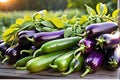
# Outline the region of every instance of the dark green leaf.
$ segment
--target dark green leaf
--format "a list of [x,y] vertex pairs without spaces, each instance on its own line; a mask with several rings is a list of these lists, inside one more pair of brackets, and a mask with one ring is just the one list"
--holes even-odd
[[46,21],[42,21],[41,24],[48,27],[54,28],[55,27],[50,21],[44,20]]
[[18,31],[18,32],[28,28],[33,25],[35,24],[31,21],[27,21],[25,22],[21,25],[19,30]]

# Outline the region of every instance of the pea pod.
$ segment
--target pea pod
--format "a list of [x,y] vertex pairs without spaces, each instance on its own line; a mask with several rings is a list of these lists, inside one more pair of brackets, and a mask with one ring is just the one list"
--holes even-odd
[[50,68],[49,64],[52,64],[55,59],[64,54],[69,51],[67,50],[63,51],[59,51],[47,54],[43,55],[40,56],[32,59],[26,63],[27,70],[30,72],[39,72],[47,69]]
[[62,50],[71,48],[77,45],[77,44],[81,38],[79,37],[71,37],[69,38],[59,39],[50,41],[43,44],[40,49],[36,50],[33,55],[33,57],[40,55],[43,53],[50,53]]
[[33,58],[33,56],[29,56],[25,57],[17,61],[14,65],[15,68],[16,66],[16,69],[21,69],[19,70],[23,69],[27,69],[26,68],[25,66],[27,62]]
[[78,71],[82,69],[83,67],[84,60],[84,56],[83,55],[79,56],[79,54],[77,60],[76,58],[72,58],[74,59],[70,62],[69,68],[70,69],[66,72],[61,73],[64,75],[67,75],[75,71]]
[[51,68],[56,69],[60,72],[63,72],[67,70],[69,65],[69,64],[73,58],[74,57],[73,52],[74,54],[74,50],[70,51],[67,53],[61,56],[54,61],[53,66],[51,63],[50,66]]

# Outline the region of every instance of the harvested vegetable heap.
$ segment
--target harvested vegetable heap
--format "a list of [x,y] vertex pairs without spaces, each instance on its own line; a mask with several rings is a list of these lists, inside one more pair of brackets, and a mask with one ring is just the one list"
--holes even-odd
[[84,15],[80,17],[73,16],[71,19],[68,19],[66,15],[63,15],[59,17],[49,14],[46,10],[42,10],[34,14],[33,15],[32,17],[28,16],[24,16],[24,18],[18,18],[15,23],[10,26],[2,35],[2,39],[0,41],[0,58],[2,59],[2,63],[3,65],[6,60],[9,64],[12,64],[16,69],[23,70],[27,70],[32,73],[37,72],[39,72],[48,69],[54,69],[59,72],[64,76],[74,72],[84,70],[84,73],[80,75],[83,77],[89,73],[93,73],[97,71],[100,67],[102,67],[107,70],[113,71],[118,69],[120,66],[120,46],[119,44],[120,40],[120,36],[119,27],[117,23],[118,16],[119,10],[114,10],[112,14],[107,14],[108,10],[106,5],[102,3],[98,3],[96,7],[96,11],[87,5],[85,5],[88,13],[88,15]]

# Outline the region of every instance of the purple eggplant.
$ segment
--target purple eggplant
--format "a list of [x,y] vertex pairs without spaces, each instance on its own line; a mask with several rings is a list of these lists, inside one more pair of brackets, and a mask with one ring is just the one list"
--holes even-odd
[[0,48],[1,56],[4,57],[5,53],[4,55],[5,51],[9,48],[9,45],[4,42],[3,42],[1,43],[0,44]]
[[103,61],[104,55],[102,52],[98,51],[94,51],[90,53],[85,60],[84,65],[86,70],[85,71],[81,76],[82,77],[83,77],[87,74],[89,73],[93,73],[97,71],[101,65]]
[[20,57],[20,54],[19,54],[22,49],[22,46],[19,44],[15,44],[17,45],[14,45],[8,48],[5,52],[5,57],[3,61],[1,62],[4,63],[7,59],[8,61],[9,64],[14,64],[19,58],[20,60],[21,55]]
[[41,44],[47,41],[54,40],[55,39],[59,39],[64,37],[64,30],[59,30],[61,31],[48,32],[42,32],[34,34],[33,38],[30,39],[30,38],[27,39],[31,41],[36,44],[34,45],[38,47],[41,45]]
[[107,54],[106,52],[103,65],[103,69],[104,68],[108,70],[113,71],[117,70],[120,66],[120,45],[118,44],[116,48],[107,50]]
[[19,44],[26,48],[30,48],[32,44],[33,43],[29,41],[26,37],[32,38],[35,33],[36,35],[37,31],[35,30],[25,30],[18,33],[18,40]]
[[87,38],[83,38],[85,39],[81,39],[78,44],[79,47],[76,51],[75,49],[74,55],[75,55],[79,52],[80,53],[84,53],[82,54],[86,53],[90,53],[92,50],[93,52],[93,50],[95,46],[95,41],[92,40]]
[[100,36],[97,40],[97,45],[100,45],[102,49],[103,48],[107,49],[110,48],[114,48],[119,44],[120,40],[120,32],[118,31],[114,32],[116,33],[110,34],[104,34]]
[[118,24],[114,22],[105,22],[101,23],[98,23],[92,24],[86,27],[86,31],[88,32],[87,35],[88,38],[92,38],[93,39],[101,35],[102,34],[111,33],[118,28]]

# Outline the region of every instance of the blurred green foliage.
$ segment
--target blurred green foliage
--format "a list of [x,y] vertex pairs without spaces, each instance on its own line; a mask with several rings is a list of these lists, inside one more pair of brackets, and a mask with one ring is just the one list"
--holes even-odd
[[67,8],[76,8],[83,9],[84,11],[85,7],[84,5],[86,4],[90,6],[94,9],[95,9],[96,5],[96,4],[101,2],[106,4],[109,10],[109,12],[110,12],[114,11],[117,7],[117,0],[67,0],[68,2]]

